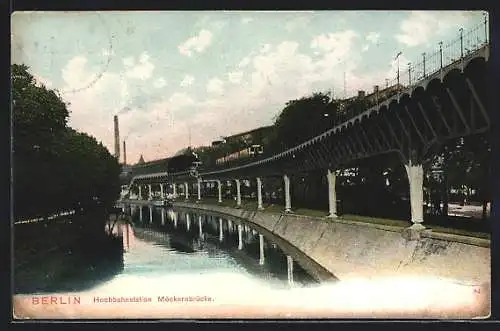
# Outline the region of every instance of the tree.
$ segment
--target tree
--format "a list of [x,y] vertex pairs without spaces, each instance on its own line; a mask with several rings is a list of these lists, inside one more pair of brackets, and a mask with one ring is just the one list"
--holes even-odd
[[68,111],[66,105],[56,92],[45,87],[37,85],[27,66],[14,64],[11,71],[12,79],[14,137],[14,212],[16,218],[25,217],[43,216],[80,205],[89,205],[97,199],[105,206],[113,204],[119,194],[120,186],[119,178],[120,166],[117,161],[102,144],[94,138],[67,127]]

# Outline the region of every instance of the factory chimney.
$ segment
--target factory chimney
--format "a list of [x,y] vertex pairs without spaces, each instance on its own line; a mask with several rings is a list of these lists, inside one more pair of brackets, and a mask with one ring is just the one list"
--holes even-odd
[[115,143],[115,156],[119,162],[120,159],[120,154],[119,135],[119,130],[118,117],[116,114],[114,117],[114,135]]
[[123,144],[123,162],[125,166],[127,164],[126,157],[126,143],[124,139]]

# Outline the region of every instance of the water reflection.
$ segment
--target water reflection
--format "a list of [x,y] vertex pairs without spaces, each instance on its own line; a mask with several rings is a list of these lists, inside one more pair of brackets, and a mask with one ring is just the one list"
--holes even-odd
[[[199,263],[204,266],[210,265],[209,269],[220,267],[235,273],[244,272],[267,282],[273,286],[301,286],[317,282],[291,257],[286,255],[271,239],[267,238],[249,225],[220,217],[193,212],[179,211],[172,209],[158,208],[151,206],[130,206],[128,210],[132,221],[132,225],[122,225],[130,228],[128,232],[149,245],[157,248],[155,252],[148,250],[148,254],[174,256],[183,255],[184,266],[180,270],[194,268],[199,271]],[[161,269],[165,272],[176,272],[165,266]],[[148,210],[149,218],[145,219],[143,209]],[[142,256],[141,250],[133,252]],[[125,255],[125,265],[129,261]],[[133,263],[141,263],[139,258]]]

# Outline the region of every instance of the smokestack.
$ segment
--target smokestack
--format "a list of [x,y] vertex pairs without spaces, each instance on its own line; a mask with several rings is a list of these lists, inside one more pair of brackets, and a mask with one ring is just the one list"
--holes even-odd
[[115,147],[115,156],[119,162],[120,159],[120,154],[119,135],[119,130],[118,117],[116,114],[114,117],[114,129]]
[[124,139],[123,144],[123,160],[125,166],[127,164],[126,157],[126,144]]

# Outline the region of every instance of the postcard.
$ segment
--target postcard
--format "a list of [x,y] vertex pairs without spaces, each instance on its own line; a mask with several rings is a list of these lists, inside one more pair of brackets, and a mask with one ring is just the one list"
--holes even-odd
[[15,12],[11,17],[12,44],[13,188],[14,195],[12,293],[14,320],[142,319],[180,320],[241,319],[485,319],[491,315],[491,166],[489,90],[490,48],[488,12],[478,11],[149,11],[63,12]]

